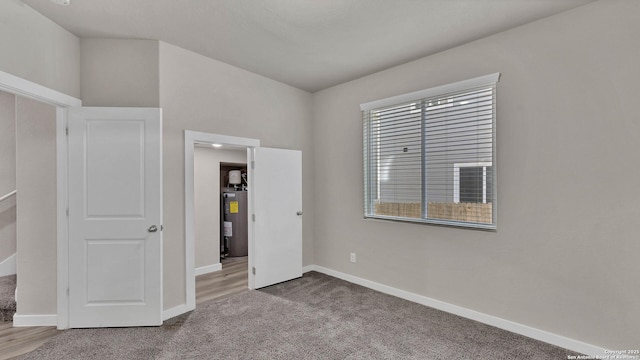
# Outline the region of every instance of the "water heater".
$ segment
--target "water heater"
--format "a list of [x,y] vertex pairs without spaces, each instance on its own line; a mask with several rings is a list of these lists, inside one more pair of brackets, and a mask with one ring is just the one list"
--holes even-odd
[[229,184],[233,185],[237,185],[241,184],[242,181],[241,176],[241,171],[239,170],[232,170],[228,172],[229,178]]
[[223,221],[221,243],[221,257],[240,257],[248,255],[248,234],[247,191],[227,191],[222,194],[222,213]]

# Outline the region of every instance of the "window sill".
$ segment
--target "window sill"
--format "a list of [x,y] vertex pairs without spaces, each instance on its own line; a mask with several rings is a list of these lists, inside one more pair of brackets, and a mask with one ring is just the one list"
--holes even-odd
[[451,221],[432,219],[405,218],[388,216],[372,215],[365,215],[363,220],[378,220],[408,223],[412,223],[428,225],[432,225],[473,230],[479,230],[497,232],[497,225],[493,224],[484,224],[467,222],[457,221]]

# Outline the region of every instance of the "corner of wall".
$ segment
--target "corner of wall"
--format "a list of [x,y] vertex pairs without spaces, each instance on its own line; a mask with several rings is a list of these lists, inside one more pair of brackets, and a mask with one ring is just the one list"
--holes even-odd
[[0,54],[0,70],[74,97],[80,97],[80,45],[79,38],[28,6],[18,1],[0,1],[0,12],[2,16],[0,23],[0,43],[2,47]]

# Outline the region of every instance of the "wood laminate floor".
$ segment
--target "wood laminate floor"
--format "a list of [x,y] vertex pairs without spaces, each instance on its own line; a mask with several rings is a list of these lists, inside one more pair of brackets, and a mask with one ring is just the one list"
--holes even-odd
[[[248,286],[248,260],[246,256],[239,258],[233,258],[223,259],[222,264],[222,270],[215,272],[198,276],[196,278],[196,304],[223,297],[240,292],[245,291]],[[43,344],[52,337],[60,332],[55,327],[22,327],[16,328],[12,326],[12,322],[0,322],[0,360],[10,359],[34,350]]]
[[196,304],[237,293],[248,289],[248,257],[240,257],[238,258],[227,258],[222,260],[222,270],[207,274],[196,276]]

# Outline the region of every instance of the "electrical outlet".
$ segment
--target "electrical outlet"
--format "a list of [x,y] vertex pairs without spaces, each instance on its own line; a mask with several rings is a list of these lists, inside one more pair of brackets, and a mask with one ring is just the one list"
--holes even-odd
[[353,253],[353,251],[350,255],[350,260],[352,263],[356,263],[356,253]]

